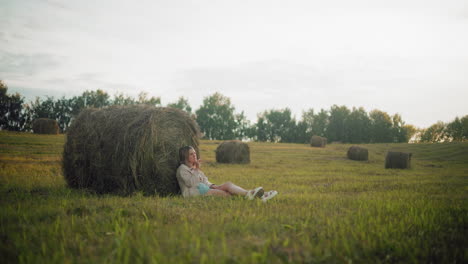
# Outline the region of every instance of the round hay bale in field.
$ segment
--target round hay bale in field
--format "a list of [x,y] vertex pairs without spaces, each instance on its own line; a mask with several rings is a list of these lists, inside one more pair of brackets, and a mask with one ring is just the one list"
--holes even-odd
[[312,147],[325,147],[327,143],[327,139],[324,137],[322,137],[314,135],[314,136],[311,137],[311,139],[310,143]]
[[385,161],[385,167],[386,169],[391,168],[398,168],[403,169],[410,168],[412,153],[396,152],[388,152]]
[[183,146],[192,145],[199,155],[198,149],[200,132],[197,123],[183,111],[177,109],[139,105],[133,106],[117,106],[101,109],[85,109],[77,117],[67,131],[67,136],[63,154],[63,170],[67,185],[73,188],[88,188],[100,193],[130,194],[135,191],[141,191],[145,194],[157,194],[162,196],[181,193],[176,177],[176,170],[179,165],[178,150]]
[[357,146],[352,146],[348,149],[347,153],[347,157],[352,160],[363,161],[367,161],[368,159],[368,150],[365,148],[364,148]]
[[38,134],[59,134],[59,126],[57,121],[53,119],[45,118],[38,118],[33,121],[32,125],[33,133]]
[[223,142],[217,147],[216,152],[216,161],[220,163],[232,163],[243,164],[250,163],[250,149],[247,143],[242,142],[237,140],[233,140],[231,141],[227,141]]

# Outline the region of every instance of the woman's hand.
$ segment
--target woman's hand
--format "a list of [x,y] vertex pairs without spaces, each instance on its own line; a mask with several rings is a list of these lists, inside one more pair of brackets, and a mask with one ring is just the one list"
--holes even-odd
[[193,163],[195,169],[200,169],[201,163],[201,159],[199,159],[195,161],[194,164]]
[[216,189],[219,187],[217,185],[213,184],[212,183],[209,187],[211,188],[209,189]]

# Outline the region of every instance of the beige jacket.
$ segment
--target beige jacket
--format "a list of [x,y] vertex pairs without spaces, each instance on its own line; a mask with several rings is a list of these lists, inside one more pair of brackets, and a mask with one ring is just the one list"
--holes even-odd
[[209,186],[212,184],[201,170],[197,169],[192,169],[185,165],[186,164],[182,164],[178,167],[176,175],[183,197],[187,197],[200,195],[197,187],[199,183],[203,183]]

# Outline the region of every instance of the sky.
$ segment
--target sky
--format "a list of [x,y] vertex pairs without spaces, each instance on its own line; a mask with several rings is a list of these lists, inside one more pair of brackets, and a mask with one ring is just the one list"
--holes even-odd
[[136,98],[141,91],[160,98],[163,105],[175,102],[181,96],[187,98],[193,109],[198,109],[204,98],[218,92],[230,98],[238,114],[243,110],[250,122],[255,122],[258,114],[266,110],[289,108],[298,120],[307,109],[328,109],[333,105],[345,105],[349,108],[362,106],[368,111],[379,109],[392,115],[399,113],[405,122],[423,128],[440,121],[446,122],[468,114],[468,3],[464,0],[394,0],[390,1],[368,0],[332,0],[328,1],[300,0],[277,1],[273,0],[207,0],[189,1],[179,0],[153,1],[86,0],[76,1],[54,0],[0,0],[0,77],[9,87],[9,93],[19,92],[28,102],[38,96],[71,97],[89,90],[103,89],[112,97],[119,93]]

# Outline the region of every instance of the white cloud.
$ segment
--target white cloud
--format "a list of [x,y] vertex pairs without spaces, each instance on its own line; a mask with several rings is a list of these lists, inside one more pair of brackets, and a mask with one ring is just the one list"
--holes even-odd
[[[267,109],[289,107],[298,115],[307,108],[327,108],[333,104],[345,104],[349,106],[363,106],[367,109],[380,108],[391,113],[401,112],[404,119],[419,126],[426,126],[440,119],[448,121],[457,115],[465,115],[468,110],[460,98],[466,97],[468,53],[468,19],[465,0],[441,1],[404,0],[388,1],[363,0],[359,1],[221,1],[82,1],[74,2],[52,1],[11,1],[2,1],[0,12],[0,78],[4,79],[11,89],[22,89],[32,94],[37,90],[41,94],[48,89],[53,93],[78,94],[87,89],[106,89],[109,93],[120,92],[135,96],[141,91],[148,91],[151,96],[161,96],[164,103],[175,101],[180,95],[188,96],[194,109],[198,107],[203,97],[218,91],[230,97],[238,110],[245,110],[250,118],[254,120],[257,113]],[[435,107],[440,110],[428,117],[427,112]]]

